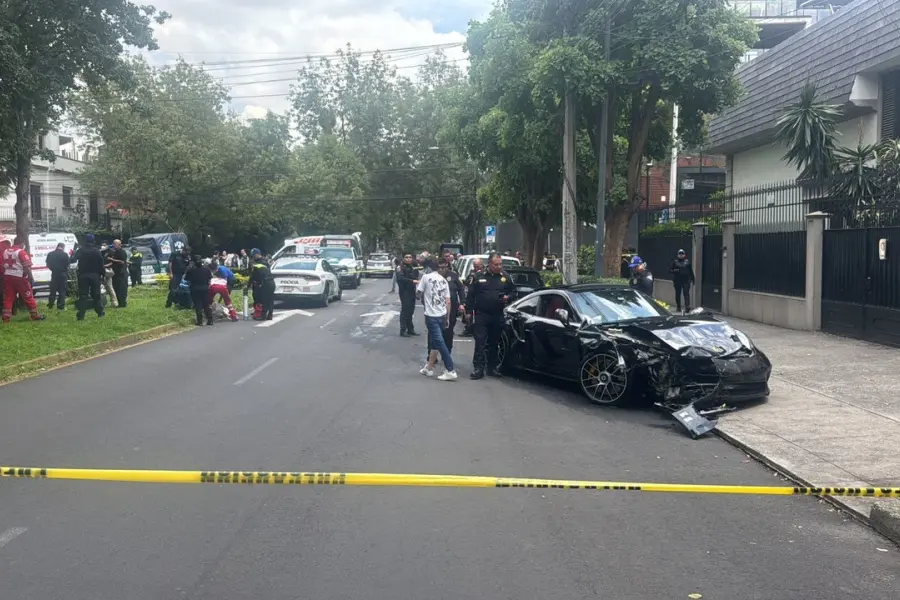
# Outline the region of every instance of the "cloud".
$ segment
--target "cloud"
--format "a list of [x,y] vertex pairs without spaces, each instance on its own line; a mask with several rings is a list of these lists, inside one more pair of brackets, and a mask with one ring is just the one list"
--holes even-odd
[[[363,51],[410,48],[464,42],[467,21],[485,17],[491,6],[491,0],[460,0],[450,3],[440,0],[386,0],[378,3],[367,0],[307,0],[303,2],[284,0],[180,0],[169,5],[163,0],[156,3],[157,8],[172,13],[173,19],[156,29],[160,50],[149,54],[152,65],[171,64],[180,57],[191,63],[208,63],[207,70],[222,80],[231,90],[233,110],[249,118],[264,116],[266,110],[284,112],[287,108],[287,94],[296,71],[307,55],[330,54],[350,43],[354,49]],[[390,53],[392,63],[404,75],[413,75],[428,51],[399,50]],[[465,61],[459,45],[445,50],[450,60]]]

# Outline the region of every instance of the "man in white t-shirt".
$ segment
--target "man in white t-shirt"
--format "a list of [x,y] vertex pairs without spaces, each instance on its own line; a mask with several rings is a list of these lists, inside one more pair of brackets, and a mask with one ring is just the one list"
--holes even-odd
[[423,302],[428,340],[428,348],[429,352],[426,364],[419,372],[429,377],[434,376],[434,368],[439,354],[446,371],[437,378],[443,381],[452,381],[457,379],[452,357],[444,339],[443,332],[449,323],[449,313],[451,306],[451,300],[449,288],[446,278],[446,274],[437,270],[434,260],[429,258],[425,260],[426,274],[420,278],[417,288],[417,295]]

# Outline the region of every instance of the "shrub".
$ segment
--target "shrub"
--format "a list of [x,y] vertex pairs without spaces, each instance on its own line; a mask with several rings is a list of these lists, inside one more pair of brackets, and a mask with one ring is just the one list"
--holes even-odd
[[[627,280],[616,277],[596,277],[591,275],[589,276],[578,276],[578,283],[593,283],[616,284],[627,284]],[[558,286],[563,284],[561,272],[556,271],[545,271],[541,273],[546,287]]]
[[[640,235],[643,237],[674,237],[688,235],[692,235],[693,231],[693,221],[672,221],[668,222],[651,225],[641,230]],[[721,225],[718,217],[701,218],[700,222],[704,222],[708,224],[707,233],[721,233]]]

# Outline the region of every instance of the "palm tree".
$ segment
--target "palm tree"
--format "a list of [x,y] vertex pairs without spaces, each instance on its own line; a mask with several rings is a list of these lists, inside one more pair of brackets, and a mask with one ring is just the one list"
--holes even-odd
[[837,169],[837,158],[838,150],[835,140],[837,122],[841,115],[840,107],[816,101],[817,90],[814,84],[808,82],[801,91],[799,102],[788,107],[777,122],[778,129],[775,140],[789,149],[782,158],[801,172],[797,180],[821,183],[828,181]]

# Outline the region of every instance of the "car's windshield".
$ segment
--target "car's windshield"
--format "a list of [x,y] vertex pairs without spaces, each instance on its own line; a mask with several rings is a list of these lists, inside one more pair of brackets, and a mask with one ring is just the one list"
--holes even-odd
[[510,277],[514,285],[518,287],[523,287],[536,288],[543,287],[543,283],[540,275],[536,272],[531,271],[519,272],[514,271],[509,273]]
[[633,319],[670,316],[668,312],[652,299],[636,290],[622,288],[618,289],[597,290],[585,291],[572,294],[574,306],[579,314],[589,319],[591,323],[596,324],[614,323]]
[[278,259],[274,264],[271,270],[299,270],[310,271],[315,270],[317,262],[314,260],[298,260],[295,258]]
[[352,249],[344,247],[327,247],[323,248],[320,248],[318,253],[321,257],[334,260],[338,260],[353,259],[354,257]]
[[387,261],[390,257],[386,254],[370,254],[369,256],[369,260],[380,261]]

